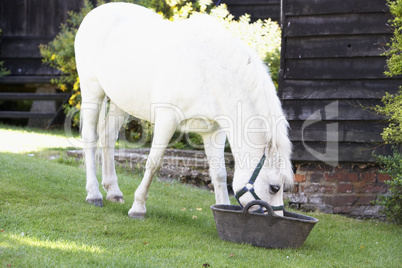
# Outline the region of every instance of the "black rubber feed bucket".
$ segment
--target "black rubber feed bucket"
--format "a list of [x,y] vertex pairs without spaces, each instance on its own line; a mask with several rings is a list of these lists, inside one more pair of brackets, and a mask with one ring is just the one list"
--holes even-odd
[[[268,248],[295,248],[299,247],[304,243],[312,229],[318,220],[312,217],[290,212],[284,210],[284,216],[277,216],[273,211],[271,207],[267,202],[256,200],[247,204],[243,210],[240,206],[230,205],[215,205],[211,206],[214,216],[218,234],[221,239],[239,243],[247,243],[256,246]],[[248,210],[254,205],[260,205],[267,209],[267,214],[256,213]]]

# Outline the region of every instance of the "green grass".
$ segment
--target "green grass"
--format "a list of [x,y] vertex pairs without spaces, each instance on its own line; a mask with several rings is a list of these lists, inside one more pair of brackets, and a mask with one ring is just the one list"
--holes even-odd
[[[205,263],[213,267],[400,267],[401,262],[402,238],[400,226],[374,221],[361,221],[340,216],[317,213],[307,213],[320,220],[303,246],[297,249],[269,250],[220,240],[217,234],[212,213],[209,207],[214,203],[214,194],[208,191],[175,182],[167,182],[155,180],[151,187],[147,204],[148,213],[146,219],[141,221],[130,219],[127,213],[132,204],[134,190],[140,182],[140,175],[119,171],[119,183],[125,197],[126,203],[122,205],[109,202],[105,200],[103,209],[85,203],[85,173],[83,169],[74,165],[67,161],[49,160],[37,154],[33,157],[23,153],[2,152],[0,158],[0,267],[182,267],[202,267]],[[0,133],[0,151],[4,140]],[[37,148],[46,148],[46,145],[37,144]]]

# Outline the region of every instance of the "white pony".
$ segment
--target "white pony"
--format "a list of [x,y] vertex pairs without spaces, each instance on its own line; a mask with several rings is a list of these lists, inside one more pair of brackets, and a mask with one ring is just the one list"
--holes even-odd
[[[82,99],[81,115],[87,178],[87,202],[102,207],[102,196],[96,176],[95,155],[98,137],[97,125],[99,120],[100,145],[102,149],[102,184],[107,193],[107,200],[124,203],[123,196],[118,186],[114,161],[114,147],[118,132],[128,114],[150,121],[154,126],[154,135],[143,179],[135,192],[133,205],[127,214],[134,218],[144,218],[146,211],[145,205],[151,181],[160,167],[165,150],[176,129],[198,133],[202,136],[213,182],[217,204],[230,204],[227,188],[224,155],[225,140],[228,138],[235,161],[235,173],[232,186],[235,192],[243,191],[238,200],[243,206],[257,197],[278,208],[277,214],[282,215],[284,186],[293,184],[293,174],[290,160],[291,146],[288,136],[288,124],[285,118],[274,86],[266,68],[257,54],[239,40],[233,37],[217,22],[207,15],[201,15],[179,22],[170,22],[144,7],[125,3],[109,3],[96,8],[85,17],[76,35],[75,44],[76,63],[81,85]],[[263,154],[267,158],[255,182],[248,182]],[[110,108],[106,116],[100,107],[105,105],[106,95],[110,100]]]

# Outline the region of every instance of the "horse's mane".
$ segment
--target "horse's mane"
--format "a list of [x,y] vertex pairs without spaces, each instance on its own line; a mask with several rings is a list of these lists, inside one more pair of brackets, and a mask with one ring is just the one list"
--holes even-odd
[[[250,93],[247,97],[255,106],[257,114],[266,117],[270,123],[274,123],[268,131],[272,134],[267,139],[267,148],[271,156],[275,155],[283,161],[284,167],[281,171],[286,185],[292,185],[293,181],[293,173],[290,159],[292,147],[288,135],[288,130],[289,126],[283,112],[281,104],[277,95],[276,90],[269,73],[268,68],[262,61],[258,54],[244,42],[233,36],[221,26],[222,25],[210,16],[203,15],[188,19],[193,21],[192,29],[198,32],[196,38],[203,41],[212,43],[212,56],[221,58],[229,64],[227,68],[232,68],[233,73],[239,74],[239,82],[243,84],[243,87],[250,89]],[[196,26],[200,25],[203,27],[193,27]],[[205,30],[196,30],[201,28]]]

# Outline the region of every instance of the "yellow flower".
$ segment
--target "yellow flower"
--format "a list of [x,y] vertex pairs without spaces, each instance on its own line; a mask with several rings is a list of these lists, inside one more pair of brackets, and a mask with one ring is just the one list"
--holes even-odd
[[79,89],[79,83],[80,85],[79,77],[77,77],[77,79],[73,86],[73,90],[76,91]]
[[50,59],[53,60],[57,59],[56,58],[56,55],[54,54],[53,53]]
[[65,84],[63,84],[60,86],[60,90],[63,91],[67,90],[67,88]]
[[81,109],[81,107],[80,103],[76,103],[78,104],[75,106],[75,108],[80,109]]
[[79,85],[76,83],[74,83],[73,88],[74,91],[77,91],[79,89]]
[[69,104],[72,105],[76,104],[75,103],[76,94],[75,94],[71,96],[69,100]]

